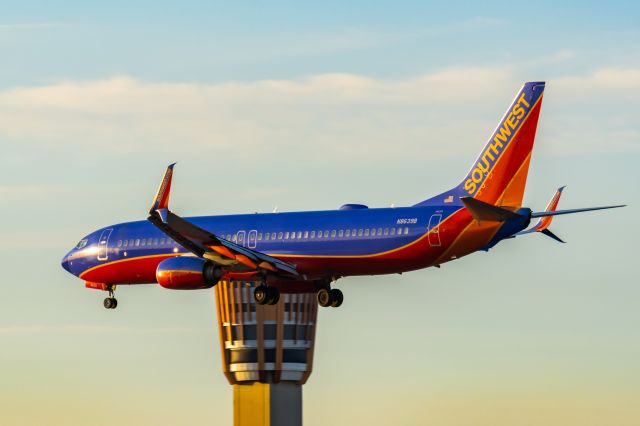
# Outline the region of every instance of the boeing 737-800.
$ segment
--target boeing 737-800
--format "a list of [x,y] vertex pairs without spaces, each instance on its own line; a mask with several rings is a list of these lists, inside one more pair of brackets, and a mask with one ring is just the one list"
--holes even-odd
[[[562,188],[558,191],[545,211],[537,213],[521,205],[545,86],[545,82],[528,82],[522,87],[469,171],[458,185],[447,191],[408,207],[372,208],[359,204],[345,204],[338,210],[194,217],[182,218],[169,210],[169,200],[174,164],[167,168],[146,220],[111,225],[97,230],[84,237],[62,260],[63,268],[85,281],[87,287],[110,292],[103,305],[113,309],[118,305],[113,293],[117,285],[158,284],[168,289],[187,290],[212,288],[221,280],[256,282],[254,297],[257,304],[276,304],[281,292],[316,291],[319,305],[338,307],[343,301],[342,291],[331,286],[340,278],[358,275],[395,274],[440,265],[480,250],[487,250],[504,240],[515,236],[538,232],[563,242],[548,229],[552,219],[556,215],[623,206],[596,207],[561,211],[556,209]],[[531,219],[540,220],[529,229]]]

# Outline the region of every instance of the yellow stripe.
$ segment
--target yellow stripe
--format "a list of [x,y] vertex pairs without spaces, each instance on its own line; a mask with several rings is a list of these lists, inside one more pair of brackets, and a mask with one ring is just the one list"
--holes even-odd
[[103,267],[112,265],[118,263],[149,258],[162,257],[174,257],[180,255],[180,254],[175,253],[165,254],[149,255],[117,260],[95,266],[87,270],[80,274],[79,278],[83,279],[84,276],[88,273]]

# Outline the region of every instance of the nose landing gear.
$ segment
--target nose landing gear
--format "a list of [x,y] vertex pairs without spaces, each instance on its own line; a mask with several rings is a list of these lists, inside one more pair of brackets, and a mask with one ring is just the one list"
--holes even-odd
[[114,309],[116,308],[118,303],[114,296],[115,289],[115,285],[108,285],[107,290],[109,293],[109,297],[105,298],[103,304],[106,309]]

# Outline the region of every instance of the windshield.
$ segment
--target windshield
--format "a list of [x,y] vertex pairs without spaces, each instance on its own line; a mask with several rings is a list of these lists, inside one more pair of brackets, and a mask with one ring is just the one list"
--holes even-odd
[[76,246],[76,249],[80,249],[84,248],[87,244],[88,240],[86,239],[81,239]]

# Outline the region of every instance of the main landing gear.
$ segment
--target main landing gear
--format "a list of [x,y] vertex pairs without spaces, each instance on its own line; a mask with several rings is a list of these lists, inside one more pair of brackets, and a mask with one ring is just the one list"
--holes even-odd
[[278,288],[261,284],[255,288],[254,293],[254,299],[257,305],[273,305],[277,304],[280,298],[280,293]]
[[109,285],[107,289],[109,293],[109,297],[105,298],[103,303],[105,308],[108,309],[115,309],[117,306],[117,299],[115,299],[114,295],[115,289],[115,285]]
[[321,288],[317,294],[317,300],[319,305],[323,307],[338,307],[342,305],[344,298],[343,293],[339,289]]

